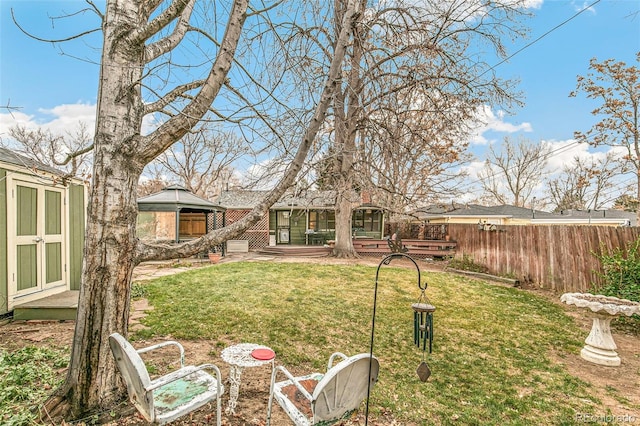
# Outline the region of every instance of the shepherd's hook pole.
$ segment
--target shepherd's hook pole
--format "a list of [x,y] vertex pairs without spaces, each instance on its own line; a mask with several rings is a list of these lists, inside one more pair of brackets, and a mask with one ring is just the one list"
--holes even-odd
[[365,416],[365,426],[368,426],[369,403],[371,386],[371,381],[373,350],[374,344],[375,322],[377,299],[377,294],[379,273],[382,265],[389,265],[394,258],[407,258],[413,263],[417,271],[417,284],[420,290],[424,291],[428,285],[426,283],[422,286],[421,282],[420,269],[415,260],[410,256],[404,253],[391,253],[383,258],[377,267],[375,281],[373,306],[372,321],[370,343],[368,381]]

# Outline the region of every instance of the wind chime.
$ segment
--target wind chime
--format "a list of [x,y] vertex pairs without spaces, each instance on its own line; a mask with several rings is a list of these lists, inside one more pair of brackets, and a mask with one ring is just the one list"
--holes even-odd
[[432,353],[433,333],[433,317],[436,307],[430,303],[425,293],[427,285],[425,282],[424,287],[420,284],[421,293],[417,302],[411,305],[414,312],[414,343],[418,348],[422,350],[422,361],[416,371],[418,376],[422,382],[426,382],[431,375],[431,371],[425,360],[426,359],[427,341],[428,343],[428,352]]

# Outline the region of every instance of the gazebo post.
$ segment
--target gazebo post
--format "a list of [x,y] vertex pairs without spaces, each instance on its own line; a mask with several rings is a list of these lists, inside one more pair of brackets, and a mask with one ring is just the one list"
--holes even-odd
[[180,215],[180,208],[177,208],[176,210],[175,221],[175,242],[178,243],[179,243],[179,235]]

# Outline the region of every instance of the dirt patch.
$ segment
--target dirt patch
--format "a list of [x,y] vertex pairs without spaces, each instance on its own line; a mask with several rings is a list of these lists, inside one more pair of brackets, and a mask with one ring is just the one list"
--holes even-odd
[[[582,360],[578,353],[555,357],[554,361],[564,366],[569,373],[591,384],[602,404],[614,416],[631,416],[640,423],[640,336],[613,331],[614,337],[623,364],[619,367],[609,367],[599,366]],[[261,426],[266,424],[266,417],[270,378],[270,366],[262,366],[244,370],[235,416],[223,413],[222,424],[226,426]],[[48,345],[57,347],[70,346],[73,338],[74,322],[53,322],[29,321],[0,324],[0,346],[11,351],[29,345]],[[229,368],[220,357],[221,348],[210,340],[181,341],[185,348],[186,362],[195,365],[212,362],[218,365],[224,378],[229,377]],[[300,262],[324,264],[360,264],[378,266],[379,259],[368,258],[355,260],[351,259],[317,258],[270,258],[245,256],[241,258],[228,258],[222,261],[245,260],[268,260],[280,262]],[[535,290],[531,290],[564,308],[567,314],[575,318],[586,339],[591,327],[591,319],[579,310],[563,304],[559,301],[559,296]],[[175,355],[168,348],[167,352],[157,352],[145,357],[145,361],[153,365],[160,374],[174,367]],[[199,410],[192,416],[173,423],[179,425],[215,424],[215,405]],[[124,416],[118,419],[105,417],[112,426],[141,425],[147,424],[138,414],[131,411],[130,407]],[[132,310],[131,327],[135,327],[146,310],[154,308],[141,301],[135,304]],[[292,424],[275,402],[272,417],[272,426]],[[336,425],[364,425],[364,413],[359,412],[352,418]],[[369,424],[373,426],[399,424],[390,416],[377,419],[370,419]],[[444,264],[437,262],[420,262],[421,270],[442,270]],[[152,266],[147,266],[137,277],[142,280],[157,277]],[[167,339],[159,338],[154,340],[134,342],[136,347],[147,346]],[[225,393],[222,399],[223,409],[227,407],[229,383],[225,381]],[[160,268],[159,274],[165,275],[168,269],[175,273],[185,270],[181,268]],[[412,267],[407,260],[394,260],[393,266],[401,266],[405,261],[407,267]],[[594,416],[604,416],[609,413],[583,413]],[[310,373],[293,369],[292,374]],[[64,370],[60,372],[61,378],[65,374]]]

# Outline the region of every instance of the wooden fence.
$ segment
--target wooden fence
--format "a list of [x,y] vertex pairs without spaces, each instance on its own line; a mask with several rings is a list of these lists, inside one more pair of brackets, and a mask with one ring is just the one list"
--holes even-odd
[[616,247],[623,247],[640,236],[640,227],[572,226],[543,226],[539,225],[519,226],[498,226],[493,230],[479,230],[477,225],[459,224],[449,224],[449,233],[452,241],[457,242],[455,258],[460,259],[467,255],[474,263],[485,265],[491,274],[515,278],[524,283],[561,293],[591,291],[594,284],[600,284],[598,272],[602,272],[602,266],[594,253],[609,252]]

